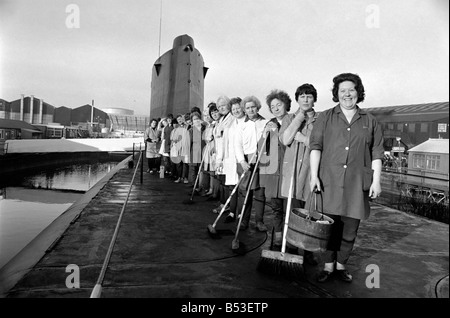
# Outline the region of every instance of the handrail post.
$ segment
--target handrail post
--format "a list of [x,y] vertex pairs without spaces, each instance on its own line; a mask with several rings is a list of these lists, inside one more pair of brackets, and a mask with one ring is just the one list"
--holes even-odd
[[135,159],[135,144],[133,141],[133,148],[132,153],[133,163]]
[[141,160],[140,175],[140,183],[143,184],[143,176],[144,160],[144,152],[142,149],[140,153],[141,155]]

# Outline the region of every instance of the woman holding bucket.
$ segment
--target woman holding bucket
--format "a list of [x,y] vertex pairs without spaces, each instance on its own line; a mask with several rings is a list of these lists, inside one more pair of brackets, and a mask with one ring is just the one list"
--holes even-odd
[[310,140],[311,153],[310,158],[311,172],[310,191],[321,191],[323,202],[322,212],[334,220],[327,249],[322,258],[325,263],[324,268],[317,277],[318,282],[326,282],[335,270],[339,279],[348,282],[352,282],[352,276],[345,268],[355,241],[360,221],[368,218],[370,211],[369,198],[373,199],[379,196],[381,192],[380,178],[381,174],[381,160],[384,154],[382,130],[380,126],[372,115],[359,108],[357,104],[364,101],[365,95],[364,87],[358,74],[344,73],[333,78],[333,101],[340,103],[332,108],[321,113],[313,128]]

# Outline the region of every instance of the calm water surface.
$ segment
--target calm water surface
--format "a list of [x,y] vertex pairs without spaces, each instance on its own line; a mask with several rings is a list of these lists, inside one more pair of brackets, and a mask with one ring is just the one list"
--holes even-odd
[[88,190],[116,166],[119,162],[108,162],[106,163],[74,165],[56,169],[50,172],[38,172],[34,175],[23,177],[10,181],[10,186],[0,188],[0,268],[2,267],[44,229],[84,194]]

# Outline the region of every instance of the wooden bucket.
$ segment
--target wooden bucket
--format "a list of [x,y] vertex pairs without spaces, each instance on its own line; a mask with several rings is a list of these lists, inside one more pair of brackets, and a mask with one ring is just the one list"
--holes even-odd
[[[286,234],[286,240],[291,244],[304,250],[315,252],[322,252],[326,251],[331,232],[331,228],[334,222],[334,220],[316,210],[309,210],[298,208],[294,208],[290,213],[287,233]],[[317,221],[315,220],[328,221],[328,224],[315,222]]]

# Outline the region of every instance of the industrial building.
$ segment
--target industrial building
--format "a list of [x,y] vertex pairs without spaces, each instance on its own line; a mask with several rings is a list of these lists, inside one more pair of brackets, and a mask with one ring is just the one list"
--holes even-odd
[[10,102],[4,101],[6,100],[1,100],[0,107],[0,118],[5,119],[17,120],[24,121],[30,124],[45,124],[53,122],[53,118],[55,107],[47,103],[42,99],[36,98],[32,95],[28,97],[21,95],[20,99]]
[[110,134],[113,136],[125,136],[130,137],[143,135],[145,130],[150,124],[150,116],[144,116],[134,115],[134,111],[132,110],[121,108],[103,108],[102,110],[108,115],[110,126],[108,126],[110,130]]
[[385,141],[384,146],[385,150],[390,152],[397,157],[399,153],[404,153],[413,147],[422,143],[431,138],[440,139],[449,139],[449,102],[433,103],[394,106],[370,108],[363,108],[368,112],[374,115],[382,126]]
[[59,107],[55,107],[32,95],[25,97],[23,94],[20,99],[10,102],[0,98],[0,148],[2,148],[5,140],[12,139],[53,138],[78,138],[101,137],[130,137],[143,135],[150,122],[150,117],[135,115],[133,110],[122,108],[109,108],[99,109],[88,104],[73,109],[63,106]]

